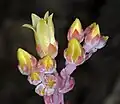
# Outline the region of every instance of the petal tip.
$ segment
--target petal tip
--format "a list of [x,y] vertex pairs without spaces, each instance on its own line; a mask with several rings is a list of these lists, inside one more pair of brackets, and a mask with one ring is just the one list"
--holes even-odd
[[17,53],[18,56],[22,54],[21,53],[25,52],[24,51],[22,48],[18,48]]
[[33,13],[31,13],[31,17],[35,16],[35,14]]
[[47,19],[49,16],[49,11],[47,11],[44,16],[44,19]]
[[34,13],[31,13],[31,17],[32,19],[39,18],[39,16]]
[[103,36],[103,38],[106,42],[109,38],[109,36]]
[[81,29],[80,25],[81,27],[81,23],[79,19],[80,18],[76,18],[71,26],[72,27],[73,27],[78,24],[78,25]]
[[79,18],[76,18],[75,20],[76,22],[80,22]]

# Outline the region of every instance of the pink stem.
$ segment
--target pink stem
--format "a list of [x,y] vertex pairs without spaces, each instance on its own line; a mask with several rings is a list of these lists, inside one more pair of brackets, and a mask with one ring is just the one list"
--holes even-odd
[[60,93],[56,90],[54,94],[50,96],[44,96],[44,98],[45,104],[64,104],[64,94],[62,93]]

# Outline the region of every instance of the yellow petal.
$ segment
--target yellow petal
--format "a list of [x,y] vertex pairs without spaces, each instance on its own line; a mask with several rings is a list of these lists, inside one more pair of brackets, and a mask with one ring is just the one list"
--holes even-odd
[[32,24],[35,29],[40,19],[40,17],[33,13],[31,15],[32,20]]
[[41,73],[39,72],[33,72],[29,74],[28,79],[29,83],[36,86],[37,85],[42,82],[41,75]]
[[40,74],[36,72],[34,72],[30,74],[31,80],[35,80],[33,81],[37,80],[35,81],[40,80]]
[[17,56],[19,63],[20,68],[23,69],[25,65],[26,65],[28,69],[32,69],[32,66],[31,55],[27,52],[20,48],[19,48],[17,52]]
[[96,22],[94,22],[88,27],[92,28],[96,26]]
[[78,41],[79,40],[77,40],[74,38],[70,40],[68,44],[68,47],[66,51],[66,56],[71,56],[71,57],[74,63],[76,60],[77,60],[79,56],[83,55],[83,49],[81,45]]
[[49,39],[48,26],[46,23],[47,22],[43,19],[40,19],[39,23],[37,25],[37,32],[36,37],[37,39],[36,44],[39,44],[42,51],[44,55],[42,56],[40,55],[41,58],[45,56],[46,54],[47,56],[48,51],[48,47],[50,43]]
[[82,30],[82,26],[80,21],[77,17],[73,23],[70,28],[71,28],[72,32],[72,34],[75,30],[76,29],[80,34]]
[[56,81],[50,78],[48,78],[47,82],[47,86],[51,88],[56,84]]
[[49,16],[49,11],[47,11],[44,16],[45,21]]
[[97,25],[93,24],[92,34],[91,32],[92,37],[94,37],[98,35],[100,35],[100,31],[98,23]]
[[44,65],[47,70],[48,70],[53,67],[54,63],[52,58],[51,57],[47,55],[47,56],[44,57],[41,61],[43,65]]
[[57,80],[56,76],[52,75],[48,74],[50,75],[47,75],[44,77],[45,81],[47,87],[52,88],[54,88],[56,85]]

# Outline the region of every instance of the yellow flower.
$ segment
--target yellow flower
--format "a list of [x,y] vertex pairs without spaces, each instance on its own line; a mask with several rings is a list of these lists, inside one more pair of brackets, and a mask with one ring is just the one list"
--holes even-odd
[[55,84],[57,83],[51,79],[48,79],[47,86],[49,86],[51,89],[54,85]]
[[31,76],[31,80],[37,80],[35,81],[40,80],[40,76],[39,73],[36,72],[32,72],[34,73],[31,73],[30,78]]
[[79,19],[77,17],[74,22],[72,24],[68,32],[68,40],[73,39],[71,38],[75,38],[78,39],[81,43],[83,41],[84,35],[82,32],[83,32],[81,23]]
[[58,81],[56,76],[50,74],[46,74],[44,77],[44,78],[43,82],[38,85],[35,90],[35,92],[41,96],[45,96],[45,95],[49,96],[53,94],[57,86],[57,81]]
[[17,52],[17,56],[19,63],[19,69],[22,74],[28,75],[32,70],[35,66],[36,64],[36,59],[34,57],[24,50],[20,48],[19,48]]
[[77,39],[74,38],[70,40],[68,44],[68,48],[64,51],[64,56],[66,60],[67,61],[71,63],[74,63],[78,65],[82,63],[83,63],[84,59],[84,51],[81,45]]
[[34,32],[36,44],[36,48],[38,55],[42,58],[47,55],[49,55],[53,58],[55,58],[57,56],[58,50],[58,45],[55,39],[54,34],[54,25],[52,20],[53,16],[53,15],[52,13],[49,17],[49,12],[45,12],[47,13],[44,16],[44,18],[41,18],[35,14],[32,13],[31,18],[32,16],[32,26],[28,24],[24,24],[23,27],[26,27],[32,29]]
[[30,84],[35,85],[37,85],[42,82],[41,73],[40,72],[36,72],[32,71],[34,72],[30,73],[29,77],[28,75],[28,80]]
[[58,78],[53,75],[47,75],[49,76],[45,76],[45,82],[47,87],[52,88],[56,86],[57,79]]
[[89,26],[85,29],[85,36],[86,34],[84,44],[83,46],[85,50],[85,52],[89,53],[90,52],[96,52],[98,48],[99,49],[100,49],[105,46],[106,43],[109,37],[107,36],[103,36],[100,34],[100,30],[99,25],[94,22],[94,23]]
[[39,60],[38,65],[38,69],[42,69],[41,70],[46,72],[49,73],[47,72],[51,72],[55,71],[56,67],[56,63],[54,59],[53,59],[49,56],[48,55],[46,56],[42,59]]

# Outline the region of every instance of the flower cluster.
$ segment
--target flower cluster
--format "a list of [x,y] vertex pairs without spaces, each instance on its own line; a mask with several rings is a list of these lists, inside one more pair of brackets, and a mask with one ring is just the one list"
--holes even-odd
[[[44,18],[41,18],[35,14],[31,14],[32,21],[32,25],[28,24],[24,24],[23,27],[26,27],[33,30],[36,44],[36,50],[40,58],[38,61],[36,58],[26,51],[20,48],[18,49],[17,54],[18,59],[19,63],[18,67],[20,72],[24,75],[28,76],[28,81],[32,84],[36,86],[35,91],[37,94],[44,97],[45,104],[64,104],[63,95],[73,89],[74,85],[75,85],[74,78],[70,76],[76,68],[76,66],[83,64],[85,61],[91,57],[93,53],[105,46],[106,43],[108,39],[108,36],[101,36],[98,24],[94,23],[86,28],[84,31],[82,28],[82,26],[79,19],[75,19],[68,32],[67,39],[68,37],[68,46],[64,51],[64,56],[66,60],[66,67],[61,70],[60,75],[57,71],[56,68],[56,64],[55,57],[57,56],[58,52],[58,44],[54,36],[54,26],[52,18],[53,18],[53,14],[49,15],[49,12],[45,12]],[[83,47],[81,44],[83,41]]]
[[[105,45],[109,37],[107,36],[102,36],[100,33],[99,25],[95,23],[94,23],[89,26],[83,31],[81,23],[79,19],[77,17],[71,26],[68,32],[68,35],[67,35],[69,43],[68,41],[68,47],[64,52],[64,56],[66,60],[66,63],[72,63],[78,65],[82,64],[84,62],[90,58],[94,52],[95,52],[99,49],[103,48]],[[83,46],[80,44],[83,43]]]

